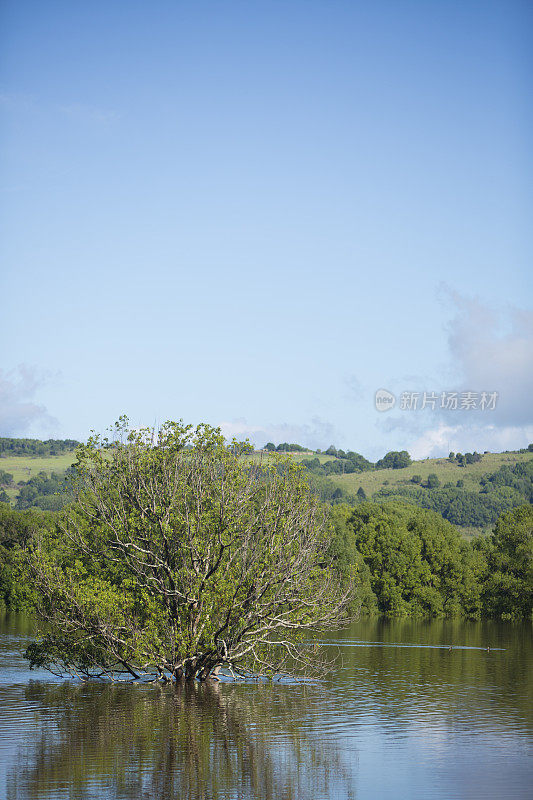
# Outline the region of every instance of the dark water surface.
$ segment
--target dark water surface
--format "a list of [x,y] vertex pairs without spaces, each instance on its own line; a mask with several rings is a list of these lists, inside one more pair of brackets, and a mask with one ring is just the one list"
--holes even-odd
[[324,684],[294,685],[217,684],[162,688],[59,681],[44,672],[29,672],[21,654],[33,631],[31,620],[13,616],[0,620],[0,797],[81,800],[127,798],[169,800],[219,800],[335,798],[382,799],[533,798],[532,629],[529,625],[453,622],[362,621],[327,638],[332,653],[340,653],[336,672]]

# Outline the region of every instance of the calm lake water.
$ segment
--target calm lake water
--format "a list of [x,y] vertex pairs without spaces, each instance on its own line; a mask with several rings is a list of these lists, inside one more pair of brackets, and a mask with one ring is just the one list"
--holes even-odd
[[340,655],[334,674],[321,684],[305,685],[220,684],[162,688],[60,681],[44,672],[29,672],[21,653],[34,632],[31,621],[13,616],[0,620],[0,798],[83,800],[124,798],[170,800],[247,800],[251,798],[290,800],[347,798],[372,799],[532,798],[533,794],[532,629],[529,625],[435,621],[431,622],[361,621],[328,637],[328,648]]

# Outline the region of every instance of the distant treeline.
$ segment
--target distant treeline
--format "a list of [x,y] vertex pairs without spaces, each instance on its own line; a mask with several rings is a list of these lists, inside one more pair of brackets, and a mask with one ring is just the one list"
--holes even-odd
[[[381,488],[372,498],[377,501],[400,499],[405,502],[438,512],[445,519],[457,526],[485,528],[494,524],[501,514],[524,503],[533,502],[533,460],[525,464],[519,463],[513,466],[502,466],[497,472],[481,477],[479,491],[465,489],[463,480],[442,485],[438,475],[432,472],[424,483],[419,475],[411,476],[410,485]],[[324,502],[334,504],[345,503],[353,505],[368,499],[362,487],[354,495],[326,479],[330,476],[359,473],[381,469],[401,469],[413,463],[408,451],[391,451],[374,464],[355,451],[343,451],[331,446],[322,454],[332,456],[332,460],[322,463],[318,457],[303,459],[300,463],[309,471],[309,481]],[[463,467],[479,462],[484,458],[479,452],[449,453],[448,461]],[[282,444],[275,449],[303,450],[302,446]],[[521,453],[533,452],[533,444],[520,451]]]
[[6,438],[0,437],[0,457],[5,456],[52,456],[59,455],[73,451],[81,444],[77,441],[68,439],[62,440],[51,439],[44,441],[33,439]]
[[334,460],[321,463],[318,457],[302,460],[302,465],[306,467],[310,472],[316,475],[329,475],[357,473],[373,469],[374,465],[358,453],[351,451],[346,453],[338,450]]
[[[374,464],[357,452],[338,449],[332,445],[323,453],[319,450],[316,451],[317,455],[324,455],[331,456],[332,460],[322,463],[318,457],[303,460],[301,463],[311,472],[318,475],[347,474],[375,469],[398,469],[408,466],[412,463],[411,457],[407,451],[390,451],[384,457]],[[278,445],[269,442],[262,449],[271,452],[309,452],[308,448],[294,443],[282,443]]]
[[263,450],[270,452],[308,452],[309,449],[298,444],[285,442],[276,446],[274,443],[270,442],[264,446]]
[[59,475],[53,472],[48,476],[46,472],[41,472],[26,482],[21,484],[16,503],[15,508],[21,510],[32,508],[38,508],[49,511],[59,511],[70,499],[66,475]]
[[[533,459],[529,462],[503,466],[497,471],[481,478],[478,491],[464,488],[464,480],[443,484],[435,473],[431,473],[423,483],[420,475],[413,475],[405,485],[384,486],[371,497],[376,502],[397,500],[439,513],[448,522],[461,527],[486,528],[494,525],[500,514],[526,503],[533,503]],[[307,469],[309,483],[324,503],[335,505],[343,503],[354,506],[368,499],[362,487],[354,494],[334,484],[328,477],[341,474],[361,473],[376,469],[400,469],[413,463],[407,451],[391,451],[374,464],[356,452],[339,450],[332,445],[323,453],[333,458],[323,464],[318,457],[302,459],[301,464]],[[29,480],[17,483],[18,495],[14,506],[19,510],[38,508],[48,511],[58,511],[70,500],[64,475],[41,472]],[[0,438],[0,455],[57,455],[75,450],[79,443],[74,440],[54,440],[14,439]],[[464,466],[480,461],[483,455],[475,453],[449,453],[449,462]],[[13,488],[13,475],[0,468],[0,502],[9,502],[8,489]],[[300,444],[286,442],[276,446],[272,442],[266,445],[264,450],[282,452],[307,452]],[[533,452],[533,444],[520,452]]]
[[318,457],[302,460],[302,464],[313,474],[326,476],[331,475],[359,473],[375,469],[400,469],[411,465],[412,461],[408,451],[390,451],[384,457],[374,464],[357,452],[338,450],[332,446],[323,454],[333,456],[332,460],[322,463]]

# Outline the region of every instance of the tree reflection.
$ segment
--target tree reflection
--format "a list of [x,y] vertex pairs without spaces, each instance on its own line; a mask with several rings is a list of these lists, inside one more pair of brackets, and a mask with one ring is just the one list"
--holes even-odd
[[[530,623],[518,624],[456,620],[434,620],[428,621],[375,619],[357,623],[337,633],[337,640],[342,649],[342,659],[347,675],[358,676],[352,685],[338,683],[336,690],[338,701],[346,706],[370,703],[374,714],[387,725],[395,725],[394,730],[406,730],[415,722],[432,719],[438,727],[449,724],[469,731],[488,726],[501,731],[513,732],[517,727],[532,729],[533,685],[530,666],[533,658],[533,642]],[[358,644],[363,641],[363,646],[350,646],[349,642]]]
[[329,796],[353,798],[352,780],[334,744],[325,745],[323,737],[318,738],[305,714],[306,694],[286,687],[188,683],[171,687],[143,689],[126,685],[49,686],[35,682],[26,689],[26,700],[39,705],[38,738],[21,748],[8,778],[8,799],[70,797],[82,800],[93,798],[156,798],[161,800],[228,799],[297,800]]

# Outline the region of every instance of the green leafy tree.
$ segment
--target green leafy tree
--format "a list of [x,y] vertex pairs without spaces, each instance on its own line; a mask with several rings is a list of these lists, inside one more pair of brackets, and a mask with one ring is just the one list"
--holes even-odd
[[532,618],[533,610],[533,505],[525,505],[501,515],[496,524],[490,543],[491,547],[488,554],[489,574],[485,589],[485,608],[490,615],[502,618]]
[[55,511],[59,510],[71,499],[67,490],[67,485],[64,477],[52,472],[49,478],[46,472],[42,471],[21,486],[17,499],[16,508],[20,510],[33,507],[37,507],[44,510]]
[[406,451],[390,451],[381,459],[376,462],[376,469],[400,469],[409,466],[412,462],[409,453]]
[[13,474],[7,472],[2,469],[0,469],[0,485],[5,486],[11,486],[13,482]]
[[228,447],[218,429],[167,422],[154,440],[153,430],[130,431],[125,417],[117,423],[115,442],[95,436],[77,450],[73,505],[64,513],[58,530],[43,538],[29,556],[32,579],[40,597],[38,608],[47,625],[45,635],[26,650],[30,663],[61,673],[107,676],[126,674],[131,676],[158,675],[163,679],[205,679],[224,666],[234,671],[272,674],[286,669],[311,668],[319,663],[309,649],[299,644],[307,630],[338,624],[350,589],[342,589],[328,553],[330,532],[326,514],[305,481],[303,470],[291,459],[279,457],[257,465],[240,456],[250,448],[234,441]]
[[428,475],[427,482],[427,487],[430,489],[434,489],[439,487],[440,485],[440,480],[437,475],[436,473],[431,473]]
[[24,550],[30,546],[45,528],[53,528],[54,521],[51,515],[35,510],[21,512],[13,510],[9,505],[0,502],[0,611],[25,611],[30,610],[35,601],[32,583],[25,568],[24,557]]
[[351,607],[352,612],[374,615],[378,613],[378,602],[371,586],[371,576],[370,571],[356,545],[354,529],[350,522],[352,510],[347,504],[333,506],[331,513],[331,518],[333,525],[333,530],[330,548],[336,570],[340,573],[344,581],[350,583],[352,588]]
[[[479,599],[472,590],[473,566],[470,567],[468,582],[465,581],[465,563],[463,546],[458,531],[437,514],[398,502],[394,503],[364,503],[354,508],[347,524],[353,528],[356,548],[369,568],[371,579],[371,587],[377,599],[380,611],[391,616],[451,616],[463,613],[466,603],[468,613],[478,614],[479,610]],[[463,598],[465,583],[468,583],[468,598]]]

